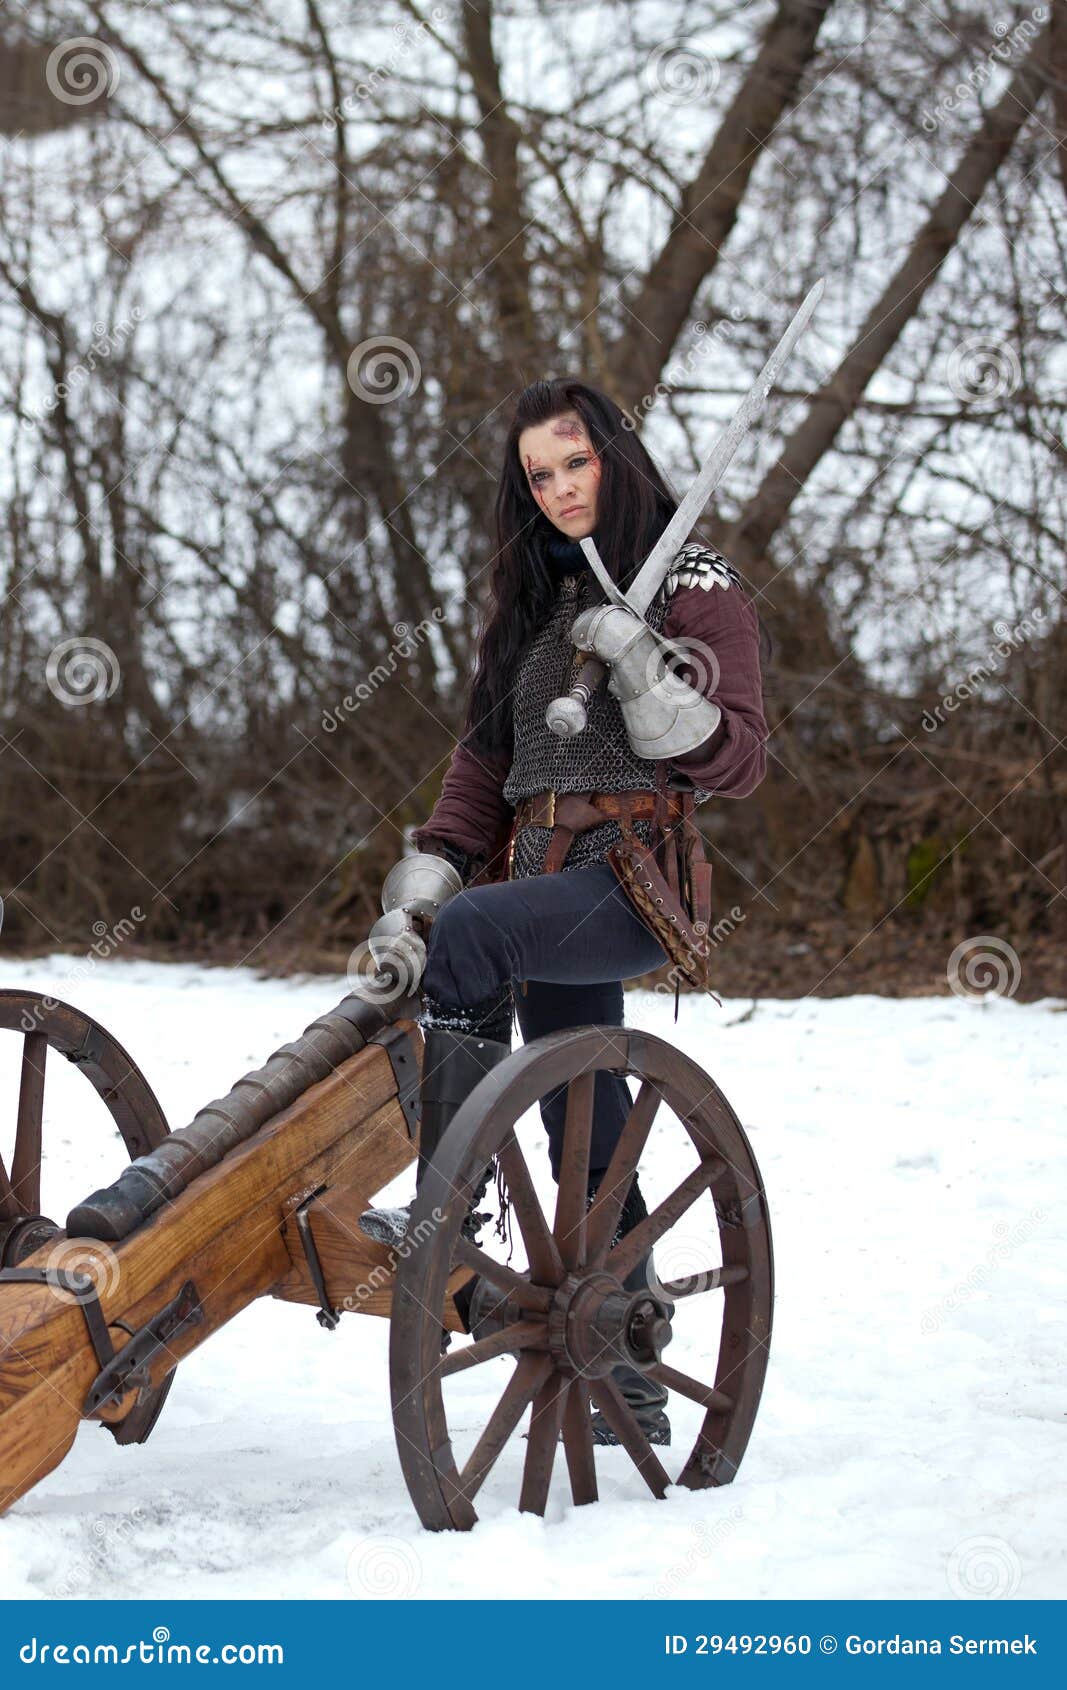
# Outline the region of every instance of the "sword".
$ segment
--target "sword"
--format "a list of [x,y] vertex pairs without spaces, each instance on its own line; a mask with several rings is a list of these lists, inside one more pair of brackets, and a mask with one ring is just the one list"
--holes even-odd
[[[821,277],[811,288],[744,399],[714,445],[694,481],[625,594],[610,577],[591,536],[581,540],[580,546],[609,602],[622,607],[643,618],[667,574],[676,553],[693,528],[712,492],[721,480],[740,443],[763,408],[771,390],[824,292],[825,280]],[[574,737],[586,727],[586,706],[606,675],[606,666],[594,657],[587,657],[569,694],[554,700],[546,711],[546,725],[561,738]]]

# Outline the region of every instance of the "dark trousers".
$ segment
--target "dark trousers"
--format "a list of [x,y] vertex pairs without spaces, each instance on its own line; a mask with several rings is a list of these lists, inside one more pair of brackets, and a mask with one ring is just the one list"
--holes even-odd
[[[623,1025],[623,980],[650,971],[666,960],[663,948],[632,907],[608,863],[600,863],[579,869],[466,889],[443,905],[431,929],[423,988],[427,1001],[445,1024],[460,1025],[448,1013],[489,1004],[513,982],[517,1018],[525,1042],[547,1033],[587,1024]],[[590,1172],[595,1177],[606,1169],[632,1102],[624,1077],[601,1072],[596,1078]],[[559,1176],[565,1108],[565,1088],[556,1088],[540,1100],[554,1178]]]

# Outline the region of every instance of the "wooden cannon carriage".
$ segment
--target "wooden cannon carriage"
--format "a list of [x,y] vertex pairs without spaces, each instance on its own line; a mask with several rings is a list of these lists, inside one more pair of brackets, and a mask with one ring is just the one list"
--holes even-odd
[[[751,1433],[767,1363],[773,1296],[771,1237],[762,1183],[744,1131],[716,1086],[698,1066],[664,1041],[636,1030],[588,1026],[524,1045],[484,1078],[457,1114],[425,1176],[404,1247],[394,1254],[359,1231],[358,1214],[416,1155],[421,1042],[415,997],[353,993],[172,1135],[148,1083],[120,1045],[100,1025],[67,1004],[26,991],[1,991],[0,1026],[24,1036],[13,1154],[0,1164],[0,1513],[60,1464],[84,1418],[104,1423],[120,1444],[145,1441],[156,1423],[179,1361],[256,1298],[267,1295],[312,1305],[328,1329],[346,1312],[389,1317],[392,1412],[401,1467],[420,1518],[429,1529],[472,1527],[475,1497],[529,1411],[518,1506],[543,1515],[560,1441],[576,1505],[598,1499],[590,1404],[597,1406],[656,1497],[672,1482],[696,1489],[732,1481]],[[76,1065],[103,1098],[133,1160],[112,1185],[75,1206],[63,1227],[49,1217],[41,1183],[45,1083],[50,1050]],[[637,1367],[705,1410],[695,1443],[673,1481],[610,1377],[618,1360]],[[684,1134],[692,1169],[635,1230],[613,1244],[622,1202],[660,1110],[657,1131]],[[566,1140],[554,1214],[546,1216],[515,1127],[543,1094],[567,1086]],[[588,1212],[586,1194],[595,1074],[604,1068],[634,1077],[638,1089],[614,1159]],[[447,1398],[450,1378],[506,1357],[510,1376],[465,1459],[453,1449]],[[465,1236],[463,1224],[481,1175],[495,1161],[515,1219],[517,1258],[509,1264]],[[720,1327],[715,1382],[706,1384],[663,1357],[672,1336],[671,1307],[692,1296]],[[697,1271],[630,1293],[621,1284],[652,1244],[661,1252],[682,1223],[690,1262],[699,1237]],[[479,1335],[462,1343],[475,1275],[481,1279]],[[715,1221],[694,1235],[694,1204],[709,1192]]]

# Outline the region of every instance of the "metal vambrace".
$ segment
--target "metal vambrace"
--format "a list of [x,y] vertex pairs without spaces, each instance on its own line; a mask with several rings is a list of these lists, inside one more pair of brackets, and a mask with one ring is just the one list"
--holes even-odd
[[676,673],[667,660],[694,663],[694,653],[662,636],[631,611],[611,604],[586,610],[575,620],[571,637],[575,646],[592,653],[609,667],[607,690],[618,699],[632,749],[640,757],[648,759],[674,758],[695,749],[713,734],[721,721],[721,708]]
[[439,909],[462,889],[461,879],[455,868],[442,857],[426,853],[415,853],[401,859],[390,869],[382,888],[383,913],[371,927],[368,937],[368,947],[378,971],[396,973],[409,991],[415,991],[424,972],[426,961],[426,935]]

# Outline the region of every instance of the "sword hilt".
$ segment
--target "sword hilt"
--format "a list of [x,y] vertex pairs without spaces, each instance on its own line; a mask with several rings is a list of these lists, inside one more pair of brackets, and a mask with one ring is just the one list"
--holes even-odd
[[587,706],[607,673],[607,666],[594,656],[587,656],[569,693],[553,700],[546,710],[545,723],[551,731],[562,738],[576,737],[587,725]]

